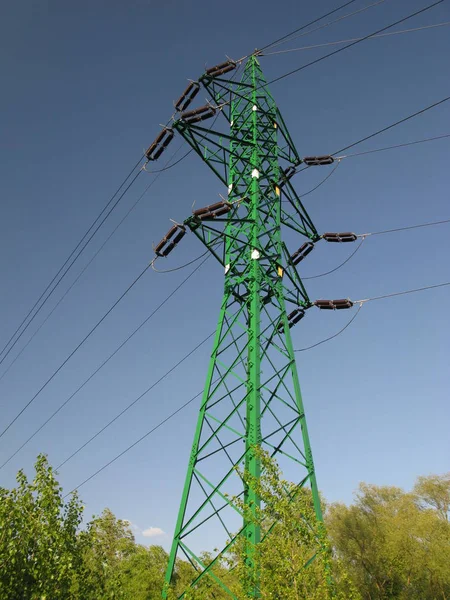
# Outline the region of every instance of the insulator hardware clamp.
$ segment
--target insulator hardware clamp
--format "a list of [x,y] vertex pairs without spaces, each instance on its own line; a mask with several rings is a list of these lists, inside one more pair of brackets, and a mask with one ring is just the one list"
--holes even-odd
[[305,242],[297,251],[292,254],[290,258],[294,266],[301,262],[314,248],[314,244],[311,242]]
[[231,71],[235,69],[237,65],[234,61],[229,60],[225,62],[214,66],[206,70],[206,75],[210,77],[217,77]]
[[294,166],[290,166],[283,170],[282,169],[280,181],[278,185],[281,188],[289,181],[292,176],[296,174],[296,169]]
[[336,310],[347,309],[351,308],[355,304],[349,299],[339,299],[335,300],[315,300],[314,305],[320,309],[325,310]]
[[[287,314],[288,325],[289,329],[293,327],[296,324],[305,316],[305,312],[304,309],[298,308],[297,308],[288,315]],[[278,330],[279,332],[283,332],[284,330],[284,326],[283,322],[280,322],[278,326]]]
[[215,108],[209,105],[206,105],[199,108],[193,110],[181,112],[180,119],[189,124],[199,122],[205,120],[214,116],[216,112]]
[[333,163],[334,162],[334,158],[332,156],[328,155],[325,155],[321,156],[312,156],[304,157],[302,162],[308,166],[318,166],[329,165]]
[[163,238],[154,248],[155,254],[160,257],[167,257],[168,255],[176,246],[184,236],[186,234],[186,230],[184,226],[178,225],[174,225]]
[[146,158],[150,161],[157,160],[167,147],[174,137],[174,133],[172,129],[165,126],[163,129],[154,141],[149,147],[145,153]]
[[225,201],[221,201],[205,207],[193,211],[193,215],[198,218],[202,220],[209,219],[213,219],[217,217],[222,216],[228,213],[232,209],[232,204]]
[[198,82],[192,80],[189,84],[175,104],[175,109],[178,111],[185,111],[188,106],[189,106],[200,90],[200,86]]
[[351,232],[336,233],[334,232],[327,232],[322,235],[323,239],[328,242],[343,243],[352,242],[357,241],[358,237],[355,233]]

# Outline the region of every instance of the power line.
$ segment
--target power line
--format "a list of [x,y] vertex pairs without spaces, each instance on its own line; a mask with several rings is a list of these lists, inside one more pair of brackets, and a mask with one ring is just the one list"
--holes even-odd
[[34,401],[60,371],[95,331],[106,318],[134,286],[143,276],[150,267],[149,263],[128,287],[96,324],[82,340],[53,373],[40,388],[28,402],[16,415],[13,419],[0,434],[0,439],[17,420]]
[[434,226],[442,224],[450,223],[450,219],[449,219],[432,222],[397,228],[374,232],[370,232],[362,234],[357,234],[357,237],[362,239],[356,248],[347,258],[347,259],[338,266],[331,270],[321,274],[307,277],[302,277],[302,280],[307,280],[319,278],[334,273],[350,261],[359,250],[367,237],[372,236],[391,233],[409,230],[426,227]]
[[312,345],[307,347],[293,350],[295,352],[301,352],[305,351],[310,350],[337,337],[340,335],[351,325],[358,315],[362,307],[361,303],[357,311],[349,321],[343,328],[333,335],[322,340]]
[[392,129],[392,128],[426,112],[431,109],[436,107],[450,100],[450,96],[448,96],[408,116],[399,120],[392,124],[379,130],[374,133],[367,136],[340,149],[333,153],[333,156],[340,153],[345,151],[386,131]]
[[72,489],[72,491],[65,495],[64,498],[71,494],[84,485],[108,467],[154,432],[161,427],[194,401],[203,393],[203,389],[189,400],[178,408],[137,440],[117,455],[111,460],[82,482]]
[[360,243],[359,244],[353,252],[349,255],[347,259],[338,266],[335,268],[331,270],[321,274],[312,276],[304,277],[301,278],[303,282],[303,280],[309,280],[319,278],[333,273],[340,269],[342,267],[352,259],[354,255],[358,252],[364,242],[365,236],[363,236]]
[[[65,495],[66,497],[87,483],[137,445],[175,416],[190,404],[202,394],[203,389],[193,397],[160,422],[137,440],[130,445],[108,462]],[[428,286],[391,294],[359,300],[354,303],[360,304],[359,308],[356,313],[348,323],[338,333],[307,348],[295,350],[295,352],[305,351],[311,349],[336,337],[345,331],[357,317],[361,309],[363,303],[370,301],[378,300],[406,294],[409,294],[425,290],[433,289],[450,285],[450,281],[440,284]]]
[[[148,171],[148,170],[144,168],[145,171],[149,174],[158,174],[166,171],[172,168],[177,165],[182,161],[190,154],[194,151],[191,148],[189,151],[185,153],[182,157],[175,162],[164,167],[158,170]],[[180,145],[180,146],[177,151],[176,151],[172,157],[181,149],[182,145]]]
[[157,386],[171,374],[176,369],[214,335],[215,332],[212,332],[198,344],[172,367],[167,371],[156,381],[134,400],[130,403],[119,413],[78,448],[56,468],[59,469],[68,462],[102,433],[121,417],[140,400],[149,392]]
[[[94,230],[82,246],[82,244],[101,216],[114,200],[115,196],[113,196],[78,244],[40,297],[21,324],[0,353],[1,354],[4,352],[8,345],[42,299],[42,302],[14,341],[1,359],[0,364],[1,365],[38,314],[52,294],[82,253],[87,246],[134,183],[142,171],[139,170],[125,189],[120,195]],[[78,248],[80,248],[76,254],[75,253]]]
[[450,134],[445,134],[443,135],[437,136],[423,139],[405,143],[394,145],[376,149],[355,153],[350,154],[337,157],[336,156],[337,160],[340,160],[353,157],[365,155],[393,149],[415,145],[422,143],[438,140],[450,137]]
[[264,46],[258,51],[261,52],[268,48],[272,47],[289,38],[296,33],[301,31],[312,25],[329,16],[339,11],[348,6],[357,0],[351,0],[341,5],[337,8],[317,18],[287,34]]
[[[56,375],[59,371],[95,330],[126,294],[140,278],[152,265],[150,263],[133,283],[87,335],[82,341],[38,391],[18,414],[14,418],[0,434],[0,439],[13,424],[50,382]],[[89,242],[118,203],[123,196],[137,177],[142,172],[141,168],[131,183],[117,201],[86,243],[74,260],[78,257]],[[134,208],[145,193],[159,175],[163,172],[164,168],[159,171],[156,177],[149,185],[140,197],[131,208],[119,224],[106,241],[108,241],[111,236]],[[190,152],[187,152],[177,163],[181,162]],[[213,126],[218,116],[217,114],[210,128]],[[11,351],[12,347],[8,350],[8,354]],[[69,267],[73,265],[73,261]],[[27,327],[31,322],[31,320],[27,325]],[[180,147],[175,153],[179,151]]]
[[365,238],[369,236],[379,235],[384,234],[402,231],[415,229],[420,228],[433,226],[443,224],[450,223],[450,219],[443,220],[425,223],[415,225],[396,228],[385,230],[360,234],[359,237]]
[[0,469],[4,467],[59,413],[87,384],[131,339],[136,333],[141,330],[143,326],[149,322],[153,317],[181,288],[201,267],[207,259],[200,264],[177,286],[174,289],[139,325],[91,374],[46,420],[42,425],[31,434],[28,438],[0,467]]
[[[351,13],[349,13],[335,19],[303,33],[291,37],[283,42],[276,43],[271,46],[272,47],[278,46],[282,43],[288,43],[294,40],[311,34],[351,17],[363,12],[373,7],[385,2],[387,0],[377,0],[377,1],[363,7]],[[289,50],[279,51],[275,52],[265,53],[264,56],[281,53],[288,52]]]
[[450,25],[450,21],[435,24],[393,32],[385,33],[377,35],[373,35],[368,38],[353,38],[318,44],[282,50],[266,53],[262,56],[269,56],[294,52],[314,49],[356,41],[361,41],[364,39],[372,39],[403,34],[406,33],[416,32],[429,29]]
[[[165,303],[204,263],[207,259],[204,260],[160,305],[114,352],[98,368],[53,414],[39,429],[35,431],[25,443],[4,463],[0,466],[0,470],[4,466],[46,425],[86,384],[125,344]],[[67,459],[57,467],[58,469],[67,462],[114,422],[132,406],[172,372],[204,343],[212,336],[212,333],[204,340],[184,357],[174,366],[159,380],[149,388],[111,421],[100,430],[89,440],[80,447]],[[332,273],[336,271],[346,264],[356,253],[360,248],[364,240],[367,236],[393,232],[440,224],[450,222],[450,219],[446,220],[394,229],[364,234],[361,235],[362,239],[356,249],[344,262],[334,269],[322,274],[310,277],[303,277],[302,280],[318,278]],[[339,335],[351,324],[356,317],[356,314],[344,328],[334,335],[311,346],[294,351],[298,352],[311,349],[328,341]]]
[[355,303],[365,303],[370,301],[374,301],[404,295],[406,295],[422,291],[444,287],[450,285],[450,282],[445,282],[443,283],[437,284],[408,290],[379,296],[373,297],[368,298],[356,301]]
[[[431,109],[436,107],[450,100],[450,96],[449,96],[420,110],[385,127],[369,135],[354,142],[343,148],[332,153],[331,156],[334,156],[338,160],[349,158],[396,148],[413,145],[426,142],[450,137],[450,134],[443,135],[398,145],[381,148],[342,156],[335,156],[336,155],[376,136],[426,112]],[[294,173],[300,173],[310,168],[310,166],[305,166]],[[323,183],[328,177],[326,179],[320,183]]]
[[102,215],[126,183],[142,160],[142,155],[125,178],[97,217],[91,225],[73,250],[50,282],[40,296],[13,334],[4,347],[0,352],[1,355],[29,317],[64,268],[78,249]]
[[154,266],[154,264],[156,262],[155,258],[151,263],[152,268],[155,272],[163,274],[175,272],[183,269],[191,265],[199,260],[205,256],[209,253],[208,249],[207,251],[190,261],[177,267],[169,269],[162,270],[158,269]]
[[[314,187],[307,192],[298,194],[302,198],[303,198],[316,190],[324,184],[335,172],[343,159],[365,155],[384,151],[394,149],[415,145],[422,143],[439,140],[450,137],[450,134],[446,134],[438,136],[423,139],[410,142],[361,152],[335,157],[336,164],[329,174],[328,174]],[[310,167],[304,167],[293,174],[299,173]],[[286,199],[281,202],[288,202]],[[373,135],[378,135],[379,132],[375,134]],[[359,143],[361,142],[356,142],[355,145]]]
[[[314,187],[308,191],[304,193],[299,194],[302,199],[306,196],[314,192],[315,191],[325,183],[335,172],[339,166],[340,164],[340,158],[336,160],[336,164],[333,168],[329,174]],[[285,201],[283,202],[287,202],[289,201]]]
[[352,324],[358,315],[364,303],[371,301],[379,300],[418,292],[442,287],[450,285],[449,281],[444,283],[403,291],[360,300],[355,301],[354,304],[359,304],[359,308],[355,314],[344,327],[335,334],[310,346],[293,351],[295,352],[300,352],[312,349],[339,336],[341,334]]
[[[11,368],[52,315],[65,298],[87,270],[92,263],[114,235],[119,228],[124,222],[149,190],[157,181],[165,169],[164,168],[154,173],[157,174],[150,182],[114,228],[102,244],[97,250],[78,275],[44,320],[36,330],[0,377],[0,381],[2,380]],[[167,166],[180,150],[182,146],[177,149],[165,163]],[[186,154],[171,166],[175,166],[188,155]]]
[[290,76],[339,53],[376,35],[422,13],[444,2],[444,0],[437,0],[437,1],[411,14],[376,31],[371,33],[364,37],[357,40],[314,60],[284,74],[270,81],[266,84],[263,85],[266,86]]

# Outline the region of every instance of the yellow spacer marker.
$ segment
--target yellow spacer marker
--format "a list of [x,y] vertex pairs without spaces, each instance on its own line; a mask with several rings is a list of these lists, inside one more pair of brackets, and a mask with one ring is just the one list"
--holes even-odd
[[283,272],[284,274],[283,268],[280,266],[278,266],[277,269],[277,273],[279,277],[283,277]]

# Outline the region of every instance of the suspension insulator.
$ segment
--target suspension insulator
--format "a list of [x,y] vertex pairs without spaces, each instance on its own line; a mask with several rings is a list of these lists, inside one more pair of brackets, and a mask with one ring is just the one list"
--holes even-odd
[[[288,315],[287,316],[288,323],[288,327],[291,328],[296,324],[305,316],[305,312],[304,309],[298,308],[297,308]],[[278,331],[281,332],[284,330],[284,326],[283,322],[280,322],[278,326]]]
[[217,65],[206,70],[206,74],[211,77],[216,77],[231,71],[236,68],[236,63],[230,60],[223,63]]
[[174,133],[172,129],[165,127],[160,133],[152,144],[150,145],[145,154],[148,160],[156,160],[163,152],[167,147],[174,137]]
[[322,235],[323,239],[328,242],[334,242],[341,243],[352,242],[357,241],[358,237],[355,233],[351,232],[336,233],[332,232],[327,232]]
[[156,255],[162,257],[166,257],[176,246],[186,233],[186,229],[182,226],[178,225],[171,226],[171,228],[161,241],[156,245],[154,250]]
[[183,111],[189,106],[200,90],[200,86],[198,82],[190,82],[186,89],[175,104],[175,109],[178,111]]
[[217,217],[221,216],[227,213],[231,210],[232,206],[230,203],[221,201],[209,206],[202,208],[193,211],[193,215],[201,219],[201,220],[208,219],[213,219]]
[[225,206],[219,209],[218,209],[212,213],[211,214],[212,218],[214,218],[222,216],[226,214],[230,211],[230,207]]
[[318,300],[314,302],[314,305],[323,310],[336,310],[347,309],[353,307],[353,302],[349,299],[340,299],[336,300]]
[[289,327],[291,328],[301,320],[305,315],[305,311],[302,309],[296,309],[288,315]]
[[353,307],[353,302],[349,299],[340,299],[338,300],[334,300],[334,305],[336,310],[344,309],[348,309]]
[[216,109],[209,105],[206,105],[196,109],[189,111],[185,111],[181,113],[181,119],[187,123],[193,123],[208,119],[215,115]]
[[334,158],[332,156],[328,155],[325,155],[321,156],[312,156],[304,157],[303,159],[303,163],[304,163],[308,166],[318,166],[329,165],[333,163],[334,162]]
[[279,184],[278,184],[281,189],[291,177],[296,173],[296,169],[294,166],[290,166],[282,171],[280,180]]
[[295,265],[296,265],[302,261],[314,248],[314,244],[311,242],[305,242],[298,250],[291,255],[291,260],[294,266]]

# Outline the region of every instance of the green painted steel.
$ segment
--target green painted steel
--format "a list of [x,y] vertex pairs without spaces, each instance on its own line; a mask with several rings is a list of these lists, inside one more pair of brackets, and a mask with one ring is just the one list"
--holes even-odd
[[[300,244],[319,241],[320,237],[289,180],[289,167],[298,166],[301,160],[267,86],[256,57],[248,58],[239,82],[205,74],[200,80],[218,111],[218,118],[208,130],[208,122],[188,123],[181,114],[173,126],[229,189],[225,204],[229,213],[217,216],[211,210],[206,216],[192,215],[184,223],[211,252],[225,270],[224,295],[186,476],[162,597],[168,598],[177,558],[188,560],[197,572],[196,578],[177,597],[184,598],[188,589],[195,589],[205,577],[216,583],[231,598],[236,598],[216,569],[221,559],[238,546],[244,550],[247,575],[245,579],[247,597],[260,598],[258,569],[254,554],[261,539],[261,532],[253,517],[261,504],[257,492],[243,482],[240,469],[246,468],[257,479],[262,469],[254,448],[262,447],[280,462],[294,466],[299,486],[310,486],[313,495],[316,517],[321,523],[322,515],[311,449],[291,337],[292,313],[300,315],[312,305],[282,237],[284,227],[296,232]],[[219,548],[206,562],[197,552],[206,546]],[[235,499],[243,497],[247,509],[243,514]],[[218,130],[219,119],[227,124],[227,131]]]

